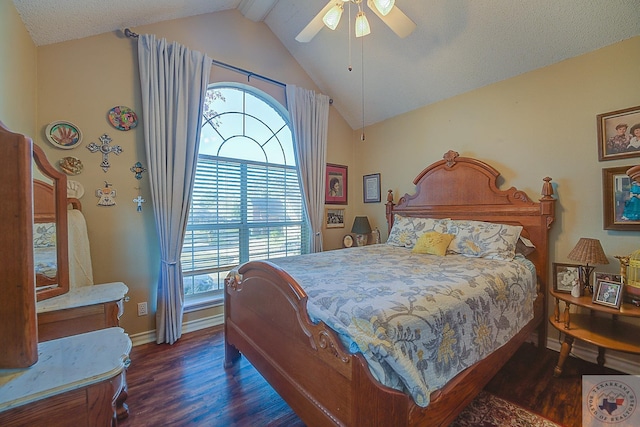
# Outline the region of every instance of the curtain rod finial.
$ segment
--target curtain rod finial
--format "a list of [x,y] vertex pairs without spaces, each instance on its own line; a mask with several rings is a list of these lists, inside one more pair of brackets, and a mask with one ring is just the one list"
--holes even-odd
[[138,38],[139,35],[136,33],[132,32],[129,28],[125,28],[123,31],[125,36],[127,37],[134,38]]

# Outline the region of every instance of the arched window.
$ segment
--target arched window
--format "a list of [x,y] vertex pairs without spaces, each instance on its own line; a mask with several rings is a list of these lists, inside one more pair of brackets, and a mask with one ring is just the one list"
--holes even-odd
[[294,152],[292,133],[286,110],[276,101],[261,91],[246,85],[226,83],[211,85],[206,95],[196,173],[187,228],[181,258],[185,295],[188,301],[194,297],[220,297],[224,288],[224,279],[230,270],[246,261],[302,254],[307,249],[308,228]]

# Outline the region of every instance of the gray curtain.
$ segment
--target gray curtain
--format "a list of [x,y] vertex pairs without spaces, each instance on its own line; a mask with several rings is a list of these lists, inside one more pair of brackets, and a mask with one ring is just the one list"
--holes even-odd
[[310,243],[309,252],[321,252],[323,247],[321,230],[324,222],[325,177],[329,106],[329,97],[303,88],[299,88],[293,85],[286,85],[286,102],[293,128],[294,136],[294,144],[298,168],[300,169],[301,182],[312,233]]
[[204,100],[212,61],[205,55],[175,43],[168,43],[165,39],[157,40],[154,35],[140,35],[138,41],[138,56],[143,107],[142,118],[153,208],[161,255],[160,271],[157,286],[156,337],[157,344],[165,342],[172,344],[181,337],[184,297],[180,258],[196,167]]

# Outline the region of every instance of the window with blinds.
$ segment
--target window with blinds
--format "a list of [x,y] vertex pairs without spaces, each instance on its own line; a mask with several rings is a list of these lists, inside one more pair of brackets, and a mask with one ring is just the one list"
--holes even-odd
[[222,293],[225,277],[233,268],[246,261],[303,254],[308,246],[308,228],[295,160],[290,128],[283,112],[278,109],[278,104],[252,87],[234,86],[211,86],[207,95],[199,153],[188,221],[181,257],[185,297],[217,296]]

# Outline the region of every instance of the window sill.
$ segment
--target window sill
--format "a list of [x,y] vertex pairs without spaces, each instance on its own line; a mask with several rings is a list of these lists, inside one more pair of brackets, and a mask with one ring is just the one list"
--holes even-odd
[[205,296],[195,297],[190,297],[186,298],[184,306],[184,313],[193,312],[210,308],[218,307],[223,305],[224,301],[223,295],[218,295],[214,296],[209,295]]

